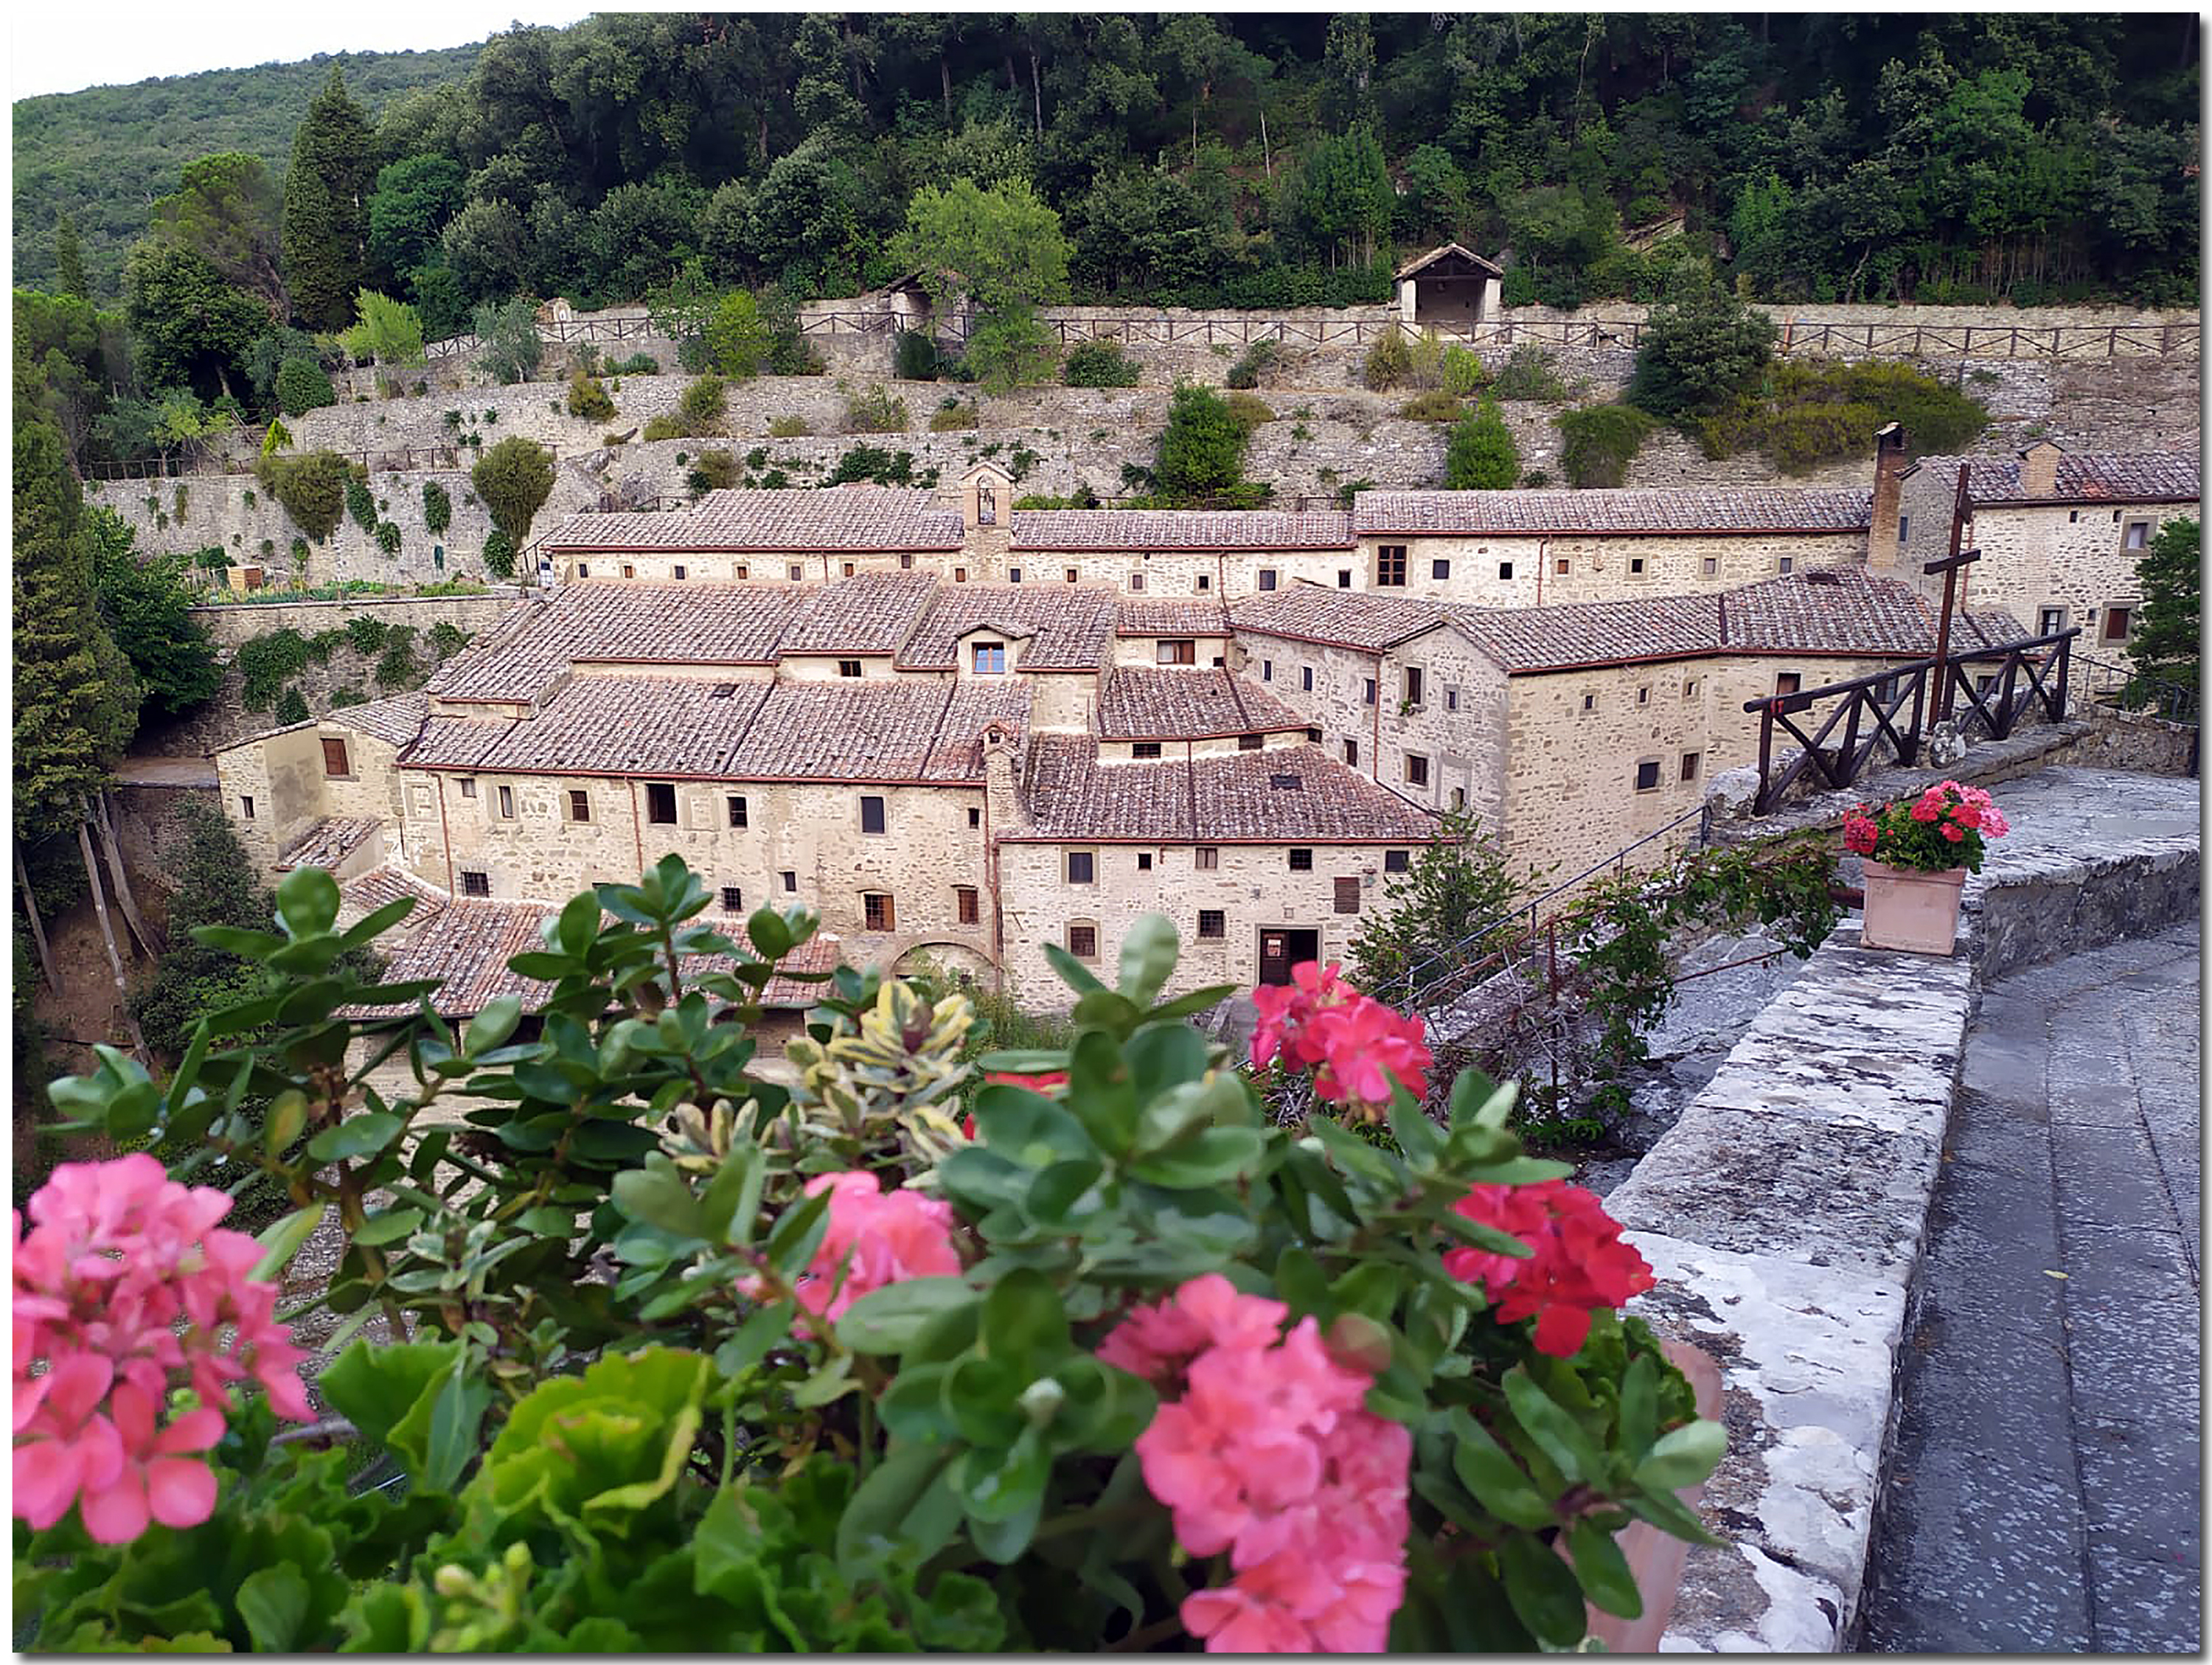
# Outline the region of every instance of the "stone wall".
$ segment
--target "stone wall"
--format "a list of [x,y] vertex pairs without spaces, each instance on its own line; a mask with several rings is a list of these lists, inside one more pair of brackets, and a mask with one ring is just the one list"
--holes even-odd
[[408,626],[426,634],[439,623],[448,623],[471,635],[489,626],[519,602],[521,591],[505,586],[485,596],[365,597],[337,599],[215,605],[195,607],[190,616],[206,629],[219,648],[231,653],[246,640],[289,627],[311,635],[362,617],[375,617],[388,627]]
[[210,807],[219,807],[218,792],[213,787],[118,781],[111,793],[116,833],[134,889],[149,884],[172,894],[178,885],[177,867],[187,842],[188,831],[183,812],[185,803],[197,800]]

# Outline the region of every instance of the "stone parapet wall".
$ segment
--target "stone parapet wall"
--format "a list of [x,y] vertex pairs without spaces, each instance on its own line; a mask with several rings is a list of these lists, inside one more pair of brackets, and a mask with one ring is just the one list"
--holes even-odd
[[310,635],[362,616],[376,617],[389,626],[410,626],[425,633],[439,623],[448,623],[472,635],[489,626],[518,603],[521,592],[513,586],[481,596],[358,598],[204,605],[191,609],[191,617],[206,629],[219,648],[231,653],[246,640],[289,627]]

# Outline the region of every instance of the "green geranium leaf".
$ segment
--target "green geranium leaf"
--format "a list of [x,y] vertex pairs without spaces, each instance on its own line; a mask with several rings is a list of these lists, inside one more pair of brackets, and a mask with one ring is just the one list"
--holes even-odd
[[1119,963],[1118,992],[1139,1009],[1150,1006],[1172,975],[1180,951],[1175,924],[1164,914],[1152,913],[1142,915],[1133,922],[1123,939]]
[[1603,1486],[1608,1466],[1605,1456],[1574,1418],[1545,1393],[1523,1366],[1517,1365],[1506,1374],[1503,1384],[1516,1421],[1570,1482],[1577,1481]]
[[854,1302],[836,1322],[837,1340],[854,1352],[874,1354],[902,1352],[912,1345],[927,1323],[945,1312],[983,1298],[957,1277],[940,1276],[906,1279],[873,1291]]
[[280,1564],[252,1572],[240,1582],[234,1601],[258,1652],[289,1652],[299,1644],[301,1629],[308,1610],[310,1593],[307,1580],[297,1568],[287,1564]]
[[356,1158],[381,1151],[401,1133],[404,1125],[399,1117],[387,1112],[365,1112],[350,1115],[334,1127],[325,1129],[310,1140],[307,1148],[310,1158],[325,1163]]
[[1636,1467],[1632,1478],[1636,1485],[1650,1492],[1670,1492],[1708,1479],[1725,1452],[1726,1437],[1724,1427],[1716,1420],[1698,1419],[1659,1437]]
[[1605,1611],[1624,1619],[1638,1619],[1644,1612],[1643,1599],[1632,1573],[1614,1534],[1586,1517],[1577,1520],[1567,1533],[1567,1544],[1571,1554],[1575,1576],[1591,1602]]
[[1587,1614],[1583,1591],[1573,1571],[1547,1544],[1534,1537],[1516,1533],[1503,1539],[1498,1552],[1504,1592],[1514,1612],[1540,1643],[1553,1649],[1570,1649],[1581,1640],[1587,1631]]
[[464,1351],[459,1342],[403,1342],[377,1346],[362,1340],[350,1346],[319,1378],[318,1386],[332,1409],[352,1422],[368,1441],[380,1446],[392,1444],[392,1431],[441,1381],[450,1377]]

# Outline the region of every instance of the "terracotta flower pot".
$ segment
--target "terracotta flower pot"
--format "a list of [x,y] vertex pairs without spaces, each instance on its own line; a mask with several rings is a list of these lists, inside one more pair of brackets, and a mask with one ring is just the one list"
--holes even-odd
[[1966,869],[1962,867],[1931,872],[1893,867],[1869,858],[1863,862],[1863,945],[1870,949],[1887,949],[1948,957],[1954,951]]
[[[1656,1654],[1678,1597],[1681,1574],[1691,1545],[1642,1521],[1635,1521],[1616,1536],[1642,1598],[1643,1612],[1636,1619],[1623,1619],[1589,1605],[1587,1608],[1589,1633],[1613,1654]],[[1722,1381],[1717,1362],[1691,1343],[1668,1340],[1662,1342],[1666,1357],[1683,1372],[1692,1387],[1698,1416],[1717,1420],[1721,1415]],[[1701,1483],[1680,1489],[1677,1496],[1693,1510],[1704,1488]]]

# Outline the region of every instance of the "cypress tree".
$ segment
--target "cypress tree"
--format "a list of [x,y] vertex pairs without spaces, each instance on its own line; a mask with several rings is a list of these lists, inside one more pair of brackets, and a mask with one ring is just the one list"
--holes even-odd
[[346,92],[341,69],[334,64],[324,88],[315,96],[298,131],[286,179],[283,229],[284,276],[296,319],[309,330],[336,331],[352,324],[355,295],[365,283],[369,199],[374,185],[373,131],[366,112]]
[[90,299],[79,233],[72,217],[64,211],[57,217],[53,246],[57,293],[81,299]]

